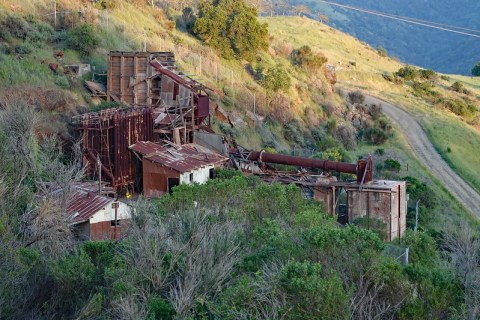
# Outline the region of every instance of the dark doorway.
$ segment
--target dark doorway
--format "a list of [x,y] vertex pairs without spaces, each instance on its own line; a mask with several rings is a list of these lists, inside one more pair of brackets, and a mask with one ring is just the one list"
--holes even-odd
[[179,185],[180,184],[180,180],[177,178],[168,178],[168,191],[171,195],[172,191],[172,188]]

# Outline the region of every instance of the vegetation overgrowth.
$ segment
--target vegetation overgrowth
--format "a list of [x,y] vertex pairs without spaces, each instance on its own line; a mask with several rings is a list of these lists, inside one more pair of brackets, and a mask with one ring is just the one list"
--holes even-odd
[[[195,32],[197,8],[179,7],[179,2],[161,1],[156,8],[151,1],[57,1],[58,19],[53,21],[51,3],[45,1],[1,2],[0,7],[0,82],[0,182],[0,236],[4,245],[0,252],[0,268],[5,275],[0,281],[0,318],[215,318],[370,318],[373,314],[401,318],[474,318],[478,312],[478,265],[462,259],[478,256],[478,225],[412,156],[405,143],[382,113],[382,105],[364,105],[364,91],[402,103],[412,111],[430,115],[422,120],[430,136],[454,167],[475,186],[480,185],[478,174],[471,169],[478,163],[474,150],[480,143],[476,125],[477,111],[469,107],[478,101],[479,83],[469,78],[438,76],[433,71],[404,66],[385,54],[324,25],[305,18],[261,18],[259,26],[269,25],[268,49],[244,55],[237,51],[220,59],[216,47],[212,49],[190,35]],[[407,179],[412,204],[420,200],[419,232],[408,231],[401,243],[383,244],[382,235],[353,226],[343,229],[315,203],[302,198],[299,190],[293,186],[267,185],[252,177],[238,176],[238,172],[218,172],[217,179],[201,186],[179,186],[173,194],[156,201],[138,201],[129,236],[118,242],[75,243],[65,205],[68,193],[56,198],[37,196],[48,193],[45,187],[49,181],[67,187],[82,177],[77,147],[68,145],[68,155],[63,152],[70,137],[66,123],[72,114],[105,107],[95,106],[78,78],[67,77],[60,72],[63,64],[86,62],[95,68],[84,78],[105,81],[108,50],[174,51],[180,68],[203,76],[212,90],[214,104],[230,115],[236,126],[216,120],[213,127],[247,147],[348,162],[376,151],[376,178]],[[470,144],[451,145],[441,132],[467,138]],[[254,99],[263,123],[248,125]],[[410,247],[411,264],[402,265],[399,258]],[[408,213],[408,228],[415,226],[414,207]],[[402,68],[409,68],[412,78],[404,79]]]

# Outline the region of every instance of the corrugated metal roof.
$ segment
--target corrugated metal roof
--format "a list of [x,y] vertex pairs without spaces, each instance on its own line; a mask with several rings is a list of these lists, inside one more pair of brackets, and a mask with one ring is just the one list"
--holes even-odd
[[141,141],[129,147],[132,150],[143,155],[145,159],[158,163],[181,173],[189,172],[203,167],[209,165],[214,165],[219,163],[228,161],[228,158],[219,154],[215,153],[208,149],[197,144],[177,145],[172,145],[168,147],[163,146],[150,142]]
[[[67,205],[67,212],[73,219],[74,224],[82,223],[89,220],[94,214],[110,205],[111,203],[115,201],[113,198],[108,197],[99,195],[85,188],[82,184],[78,184],[73,186],[71,191]],[[58,188],[50,193],[52,194],[57,194],[63,191],[62,189]]]
[[67,207],[67,211],[73,218],[75,223],[80,223],[88,220],[96,213],[111,204],[115,199],[103,196],[90,192],[79,189],[74,189],[71,194]]

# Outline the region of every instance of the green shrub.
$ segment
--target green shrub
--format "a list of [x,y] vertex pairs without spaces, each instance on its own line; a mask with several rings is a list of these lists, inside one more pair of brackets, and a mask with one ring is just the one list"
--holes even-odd
[[383,106],[380,104],[371,104],[368,108],[368,114],[371,116],[373,120],[377,120],[382,116],[383,112]]
[[461,82],[457,81],[450,86],[450,90],[461,93],[469,95],[471,92],[465,88]]
[[271,67],[267,67],[261,71],[261,76],[260,83],[268,92],[286,91],[290,88],[291,84],[291,78],[287,71],[282,66],[279,65]]
[[415,95],[422,97],[434,97],[439,95],[438,92],[437,92],[433,90],[434,87],[435,86],[428,82],[422,82],[414,81],[412,87]]
[[464,117],[471,117],[475,115],[477,111],[477,107],[475,105],[471,104],[468,103],[463,100],[457,99],[447,99],[442,101],[442,105],[457,115]]
[[471,72],[473,76],[480,76],[480,61],[478,62],[477,62],[475,66],[472,68]]
[[380,155],[384,155],[385,151],[385,149],[383,148],[378,148],[375,150],[375,154]]
[[446,81],[450,81],[450,77],[449,77],[445,75],[441,75],[440,77],[441,79]]
[[391,159],[386,159],[384,162],[384,168],[388,169],[389,170],[399,172],[401,169],[401,165],[397,160]]
[[419,75],[417,69],[411,66],[407,65],[407,66],[401,68],[394,74],[406,80],[414,80]]
[[321,54],[317,54],[313,53],[309,45],[305,45],[297,49],[293,50],[291,54],[293,64],[311,70],[319,69],[321,67],[327,62],[327,58]]
[[438,76],[437,73],[430,69],[422,69],[420,70],[419,71],[419,76],[424,79],[431,80],[435,79]]
[[70,85],[69,81],[67,77],[62,75],[60,75],[55,78],[55,84],[61,88],[63,89],[67,89],[71,86]]
[[15,14],[7,13],[0,15],[0,30],[4,29],[3,32],[4,36],[12,36],[12,37],[25,40],[27,36],[31,29],[28,23],[21,17]]
[[82,24],[72,29],[68,30],[67,37],[67,44],[70,48],[78,51],[82,56],[86,56],[90,55],[100,42],[95,30],[93,26],[86,24]]
[[328,273],[323,277],[320,264],[307,261],[303,262],[296,262],[294,261],[287,264],[281,272],[280,280],[283,288],[288,294],[289,306],[292,306],[287,319],[348,319],[349,316],[348,311],[349,293],[345,292],[340,277],[334,273]]
[[33,50],[33,48],[31,44],[27,42],[24,42],[15,47],[15,53],[20,54],[30,54]]
[[239,59],[252,60],[258,50],[265,50],[268,46],[267,38],[268,36],[268,28],[266,23],[260,23],[257,19],[257,10],[247,5],[244,0],[220,0],[216,1],[202,1],[199,5],[199,13],[194,25],[193,30],[194,34],[207,45],[219,51],[223,57],[230,59],[235,58]]
[[438,202],[437,197],[432,189],[425,183],[413,177],[407,176],[401,179],[407,181],[407,192],[410,196],[410,200],[415,201],[420,200],[420,203],[424,206],[429,209],[433,209],[437,206]]
[[148,306],[148,320],[152,320],[159,319],[166,320],[173,319],[176,314],[175,310],[172,305],[169,301],[160,297],[154,295],[149,299]]
[[373,128],[368,128],[365,132],[364,136],[366,141],[371,144],[375,145],[379,145],[384,143],[388,138],[389,137],[388,133],[381,129],[382,128],[375,127],[371,127]]
[[348,97],[349,101],[353,104],[363,104],[365,100],[365,98],[364,94],[360,91],[356,90],[358,91],[350,92],[348,93]]
[[382,57],[387,57],[388,55],[387,51],[384,47],[380,46],[377,49],[377,53]]
[[376,218],[371,218],[367,216],[366,216],[355,219],[353,222],[354,225],[364,229],[370,230],[371,231],[378,235],[381,239],[388,239],[387,236],[387,232],[386,223]]

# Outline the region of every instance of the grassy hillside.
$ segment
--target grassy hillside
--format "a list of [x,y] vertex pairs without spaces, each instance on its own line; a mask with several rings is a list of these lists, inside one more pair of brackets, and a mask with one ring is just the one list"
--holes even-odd
[[[470,119],[464,119],[422,97],[416,96],[409,83],[397,84],[385,80],[383,76],[398,70],[403,65],[391,58],[379,56],[377,52],[367,45],[354,38],[335,30],[307,19],[295,18],[280,18],[263,18],[269,23],[270,32],[277,35],[276,41],[290,41],[297,44],[302,43],[307,43],[319,50],[327,56],[330,64],[337,67],[338,86],[353,89],[361,89],[372,94],[400,104],[418,116],[421,123],[437,148],[442,155],[456,170],[460,175],[478,189],[480,189],[480,175],[477,169],[480,165],[480,159],[478,152],[480,145],[480,137],[478,117],[478,113]],[[480,92],[480,79],[464,76],[455,75],[436,79],[434,83],[434,90],[444,97],[463,99],[471,99],[478,109]],[[469,96],[459,94],[448,89],[456,81],[460,82],[471,92]]]
[[[107,63],[107,53],[111,50],[141,51],[145,45],[148,51],[173,51],[181,68],[213,89],[212,96],[214,103],[230,114],[236,125],[232,128],[228,123],[215,119],[213,128],[230,136],[245,147],[298,154],[349,161],[378,149],[386,149],[389,156],[405,163],[416,163],[402,138],[395,134],[384,146],[371,145],[360,138],[363,129],[356,129],[357,138],[350,147],[338,137],[338,128],[353,126],[347,115],[356,114],[358,108],[331,85],[336,82],[336,88],[358,89],[403,105],[413,112],[426,116],[422,122],[438,148],[462,176],[480,189],[480,179],[474,169],[480,165],[475,153],[480,142],[477,130],[449,112],[432,106],[422,97],[413,96],[410,82],[399,84],[384,79],[403,66],[395,59],[384,57],[366,44],[336,30],[312,20],[300,18],[260,18],[269,24],[271,46],[267,52],[259,52],[254,62],[227,61],[184,31],[178,12],[166,14],[160,9],[151,7],[142,1],[108,2],[109,8],[78,1],[57,2],[57,11],[74,12],[58,15],[55,29],[51,3],[39,1],[22,1],[20,5],[12,1],[0,3],[0,17],[11,24],[10,35],[2,35],[0,57],[5,63],[0,64],[3,97],[19,91],[33,100],[39,96],[44,98],[36,102],[47,116],[46,129],[52,123],[60,123],[53,130],[66,135],[64,122],[71,114],[94,107],[80,79],[69,79],[61,73],[52,73],[47,63],[55,63],[54,53],[63,51],[63,64],[86,62],[95,67],[95,75],[90,74],[85,77],[103,81]],[[277,65],[287,71],[292,83],[288,89],[272,94],[265,91],[256,77],[257,70]],[[314,53],[326,56],[327,61],[323,68],[311,70],[292,65],[291,51],[308,44]],[[86,24],[93,25],[98,43],[88,54],[83,54],[68,41],[72,30]],[[436,89],[444,96],[459,95],[446,89],[455,81],[460,81],[472,92],[471,99],[480,94],[480,83],[473,79],[453,75],[449,80],[436,80]],[[440,198],[449,199],[440,185],[432,179],[424,168],[413,169],[393,174],[387,170],[378,170],[378,177],[398,178],[405,175],[419,175],[423,180],[431,182]],[[23,26],[27,30],[35,28],[45,33],[43,40],[35,42],[27,37],[14,35],[15,25]],[[450,211],[463,211],[451,200],[439,209],[438,226],[452,218]],[[470,145],[452,145],[448,135],[441,134],[446,131],[456,135],[468,137]],[[256,99],[256,112],[265,118],[263,125],[253,127],[251,120],[254,94]],[[371,125],[375,122],[365,112],[365,121]],[[47,93],[60,99],[54,104]],[[20,51],[27,43],[31,50]],[[475,119],[468,119],[470,123],[475,124]]]

